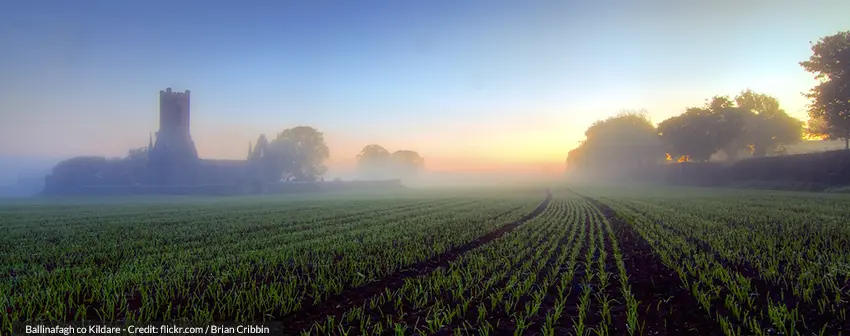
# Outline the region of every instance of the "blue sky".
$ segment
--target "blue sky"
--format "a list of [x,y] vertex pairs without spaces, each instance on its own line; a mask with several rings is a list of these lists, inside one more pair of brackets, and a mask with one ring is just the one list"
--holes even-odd
[[192,90],[192,132],[201,156],[213,158],[243,158],[249,141],[297,125],[311,125],[326,133],[331,150],[331,167],[348,167],[361,147],[375,142],[391,149],[418,150],[435,169],[474,170],[492,166],[560,164],[592,122],[626,109],[647,109],[656,123],[716,94],[732,95],[747,88],[776,96],[791,114],[804,119],[805,100],[800,94],[816,82],[796,63],[810,56],[809,41],[850,28],[850,1],[643,1],[533,1],[218,1],[34,1],[8,2],[0,13],[0,155],[29,155],[63,157],[83,154],[122,155],[130,147],[143,146],[157,125],[158,91],[167,87]]

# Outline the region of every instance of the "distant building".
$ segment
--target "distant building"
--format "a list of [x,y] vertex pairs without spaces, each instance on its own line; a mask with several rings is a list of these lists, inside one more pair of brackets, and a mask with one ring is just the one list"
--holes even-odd
[[340,183],[328,184],[321,182],[299,183],[280,183],[280,176],[274,176],[271,169],[265,171],[263,163],[275,162],[267,159],[269,141],[261,134],[254,146],[249,142],[246,160],[212,160],[199,158],[190,130],[191,120],[190,91],[175,92],[168,88],[160,92],[159,130],[149,135],[147,150],[131,151],[126,158],[112,159],[95,156],[78,156],[58,163],[45,178],[41,195],[101,195],[156,194],[185,194],[228,195],[266,193],[305,192],[323,190],[397,188],[401,186],[400,180],[366,182],[351,184]]
[[253,178],[256,171],[255,167],[265,148],[266,142],[262,135],[256,148],[251,148],[250,142],[246,160],[216,160],[200,159],[191,136],[190,126],[191,124],[190,91],[176,92],[170,88],[159,92],[160,107],[159,116],[159,129],[155,137],[149,138],[148,153],[148,177],[144,183],[154,185],[190,185],[213,184],[242,184]]
[[109,159],[93,156],[80,156],[59,162],[44,179],[44,194],[108,194],[149,193],[193,193],[199,187],[203,187],[206,193],[232,193],[242,188],[250,190],[261,188],[261,181],[266,182],[274,179],[263,179],[260,163],[265,155],[268,142],[262,135],[253,149],[249,142],[249,149],[245,160],[207,160],[199,158],[190,130],[191,122],[190,91],[175,92],[168,88],[159,92],[159,131],[149,135],[147,150],[138,152],[131,151],[126,159]]

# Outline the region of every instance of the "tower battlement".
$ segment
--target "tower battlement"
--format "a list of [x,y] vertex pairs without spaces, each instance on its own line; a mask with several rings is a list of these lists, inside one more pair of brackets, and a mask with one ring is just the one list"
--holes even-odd
[[157,133],[156,142],[154,147],[159,147],[175,149],[189,153],[195,153],[195,148],[191,137],[190,126],[191,115],[190,102],[190,91],[178,92],[172,91],[171,87],[160,91],[159,129]]
[[177,137],[185,137],[190,138],[189,134],[190,124],[190,91],[179,92],[173,91],[170,87],[165,90],[160,90],[160,132],[164,132]]
[[185,96],[189,96],[190,92],[190,90],[186,90],[183,92],[173,91],[170,87],[165,90],[160,90],[160,96],[181,97]]
[[159,129],[156,133],[155,141],[149,154],[149,164],[153,173],[154,179],[160,183],[168,184],[177,181],[188,181],[193,173],[198,157],[196,149],[190,133],[190,91],[176,92],[169,88],[160,91]]

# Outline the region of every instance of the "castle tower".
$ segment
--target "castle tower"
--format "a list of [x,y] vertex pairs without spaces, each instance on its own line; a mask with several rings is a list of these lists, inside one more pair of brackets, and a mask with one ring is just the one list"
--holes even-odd
[[199,160],[196,148],[190,134],[190,91],[176,92],[170,88],[159,91],[160,105],[159,118],[160,116],[159,130],[156,134],[154,145],[149,154],[149,163],[155,184],[165,184],[169,185],[182,184],[191,184]]

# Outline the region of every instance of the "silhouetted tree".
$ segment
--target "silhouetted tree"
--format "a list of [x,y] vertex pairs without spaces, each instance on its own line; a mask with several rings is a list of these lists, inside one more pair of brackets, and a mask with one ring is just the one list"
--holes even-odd
[[52,170],[50,175],[46,176],[45,185],[46,190],[73,190],[80,187],[90,185],[98,185],[131,184],[135,182],[135,177],[129,160],[125,159],[109,159],[97,156],[79,156],[59,162]]
[[687,161],[706,162],[715,153],[722,150],[730,160],[736,159],[742,150],[755,156],[762,156],[782,151],[786,145],[800,141],[802,134],[802,122],[789,116],[780,108],[777,100],[770,96],[756,93],[750,90],[745,90],[733,101],[725,96],[716,96],[706,102],[703,107],[688,108],[685,113],[668,119],[659,124],[658,133],[667,147],[668,153],[675,159],[683,158]]
[[720,126],[721,115],[713,112],[708,108],[688,108],[685,113],[664,120],[657,126],[657,133],[662,141],[666,146],[667,153],[675,160],[682,158],[686,161],[705,162],[715,153],[728,144],[728,139],[721,136]]
[[420,171],[424,165],[424,159],[417,152],[410,150],[399,150],[392,153],[390,157],[393,169],[395,174],[393,174],[394,177],[403,178],[412,177]]
[[79,187],[90,185],[128,185],[147,182],[148,174],[147,160],[149,155],[146,147],[130,149],[124,158],[108,158],[97,156],[78,156],[60,162],[54,166],[51,172],[46,178],[45,187],[54,190],[72,190]]
[[365,178],[377,178],[387,175],[390,165],[391,153],[380,145],[374,144],[369,145],[365,146],[357,156],[357,166],[358,174]]
[[569,151],[567,158],[565,162],[566,166],[566,172],[569,173],[584,171],[586,167],[584,157],[584,153],[587,146],[583,146],[584,141],[579,141],[579,146]]
[[[746,135],[749,127],[753,122],[752,113],[742,108],[734,106],[734,103],[724,104],[719,109],[717,104],[709,105],[709,110],[717,116],[718,123],[712,131],[716,133],[717,140],[724,152],[730,160],[737,159],[739,151],[750,147]],[[725,96],[718,99],[729,101]],[[712,101],[716,101],[719,97],[715,97]]]
[[403,179],[412,177],[420,171],[424,165],[424,159],[417,152],[410,150],[399,150],[392,153],[380,145],[372,144],[364,147],[357,156],[357,167],[358,173],[361,177],[374,179],[393,178]]
[[817,43],[813,43],[811,47],[813,54],[808,61],[799,62],[805,70],[814,74],[816,79],[820,80],[820,84],[811,89],[807,96],[811,101],[809,105],[809,115],[811,119],[822,121],[821,127],[811,128],[810,131],[818,132],[829,139],[843,139],[845,143],[845,149],[850,149],[850,31],[845,31],[821,38]]
[[53,168],[49,177],[50,182],[57,186],[64,187],[74,185],[101,184],[108,166],[108,161],[106,158],[97,156],[78,156],[60,162]]
[[586,138],[579,147],[569,152],[567,160],[568,170],[595,175],[620,176],[643,170],[659,163],[665,159],[665,153],[656,133],[654,125],[648,118],[645,111],[625,111],[616,116],[603,120],[598,121],[589,127],[585,133]]
[[706,103],[705,108],[711,111],[715,112],[719,112],[724,110],[730,108],[734,107],[734,102],[727,96],[714,96]]
[[148,156],[148,151],[147,147],[141,147],[137,148],[133,148],[129,150],[127,155],[125,158],[129,160],[134,160],[143,161],[147,160]]
[[807,137],[815,139],[826,140],[834,140],[836,139],[831,139],[827,136],[828,132],[828,126],[826,122],[823,118],[810,118],[806,123],[805,129],[805,133]]
[[778,100],[769,95],[756,93],[751,90],[745,90],[740,93],[735,100],[738,107],[747,111],[745,131],[737,142],[743,144],[756,157],[761,157],[770,154],[775,154],[783,150],[788,145],[796,143],[802,140],[803,126],[802,122],[788,115],[780,106]]
[[276,138],[268,144],[268,157],[265,167],[271,170],[266,174],[288,181],[315,181],[326,172],[327,168],[323,163],[329,156],[329,150],[322,133],[309,126],[300,126],[285,130],[278,134]]
[[801,66],[809,72],[813,73],[820,83],[809,91],[807,96],[811,101],[809,105],[809,118],[816,120],[817,127],[810,128],[809,131],[831,140],[838,139],[844,139],[844,149],[850,148],[850,31],[839,32],[839,33],[821,38],[818,42],[812,44],[812,55],[808,61],[799,62]]

